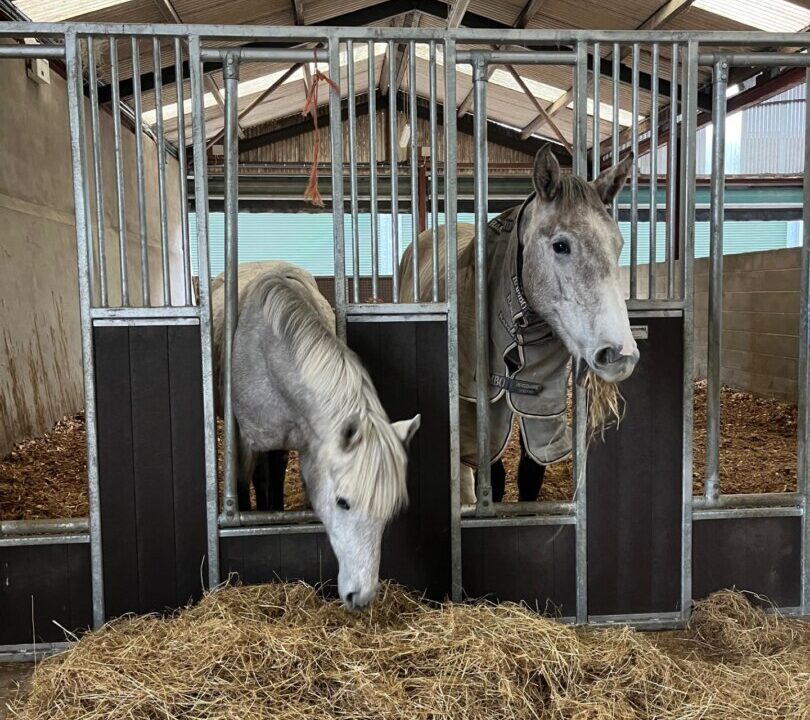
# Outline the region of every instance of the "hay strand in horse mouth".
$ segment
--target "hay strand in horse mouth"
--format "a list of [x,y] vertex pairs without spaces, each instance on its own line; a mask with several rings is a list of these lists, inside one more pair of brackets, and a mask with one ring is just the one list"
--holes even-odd
[[604,441],[605,430],[613,426],[619,426],[624,416],[625,408],[625,401],[620,391],[618,383],[608,383],[590,370],[585,375],[585,387],[588,410],[588,423],[587,428],[589,441],[597,437]]
[[85,637],[72,649],[38,666],[30,694],[15,705],[10,716],[19,720],[128,718],[134,720],[309,718],[582,718],[659,718],[806,718],[810,693],[810,623],[766,615],[737,593],[723,592],[697,604],[690,629],[677,633],[639,633],[623,627],[597,631],[562,625],[515,604],[448,604],[431,607],[396,586],[384,585],[370,613],[350,616],[335,602],[324,602],[309,585],[280,584],[225,588],[171,617],[127,617]]

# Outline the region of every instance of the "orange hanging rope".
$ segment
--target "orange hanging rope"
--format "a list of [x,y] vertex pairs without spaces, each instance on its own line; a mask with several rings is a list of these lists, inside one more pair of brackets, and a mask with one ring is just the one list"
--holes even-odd
[[313,118],[314,130],[314,151],[309,181],[303,197],[314,206],[323,208],[324,204],[318,188],[318,175],[319,149],[320,143],[318,129],[318,86],[321,81],[325,82],[336,92],[340,92],[339,85],[319,70],[317,64],[317,48],[313,53],[315,60],[315,71],[309,91],[301,113],[305,116],[311,113]]

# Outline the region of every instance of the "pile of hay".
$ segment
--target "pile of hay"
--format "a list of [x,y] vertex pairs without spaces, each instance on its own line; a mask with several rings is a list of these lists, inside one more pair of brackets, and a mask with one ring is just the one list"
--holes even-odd
[[723,591],[697,606],[690,628],[682,633],[646,634],[622,628],[599,631],[573,629],[514,604],[428,606],[395,586],[384,586],[373,610],[365,615],[348,615],[337,604],[322,601],[313,589],[300,583],[224,588],[171,618],[142,617],[123,619],[83,638],[73,649],[38,666],[29,696],[12,708],[10,718],[128,719],[395,718],[644,718],[781,718],[810,718],[810,623],[767,616],[738,594]]

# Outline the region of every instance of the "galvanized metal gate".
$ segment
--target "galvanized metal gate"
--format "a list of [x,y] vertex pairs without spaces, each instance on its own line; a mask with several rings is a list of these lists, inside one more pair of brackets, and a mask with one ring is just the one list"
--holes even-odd
[[[422,412],[426,421],[412,454],[409,488],[421,500],[386,536],[382,573],[439,597],[490,596],[558,606],[564,618],[583,623],[629,622],[650,628],[683,624],[693,598],[731,583],[771,595],[788,612],[810,614],[807,436],[808,242],[803,249],[798,493],[725,497],[718,493],[719,348],[722,323],[723,127],[729,66],[810,65],[807,55],[749,51],[750,47],[806,47],[804,35],[559,31],[512,31],[357,28],[6,24],[0,28],[0,38],[37,38],[42,44],[0,45],[0,58],[47,58],[65,63],[72,153],[88,441],[89,521],[3,522],[0,558],[15,581],[0,591],[4,617],[0,653],[29,652],[30,596],[35,595],[40,628],[55,614],[66,627],[96,626],[117,613],[174,607],[201,593],[200,564],[209,588],[236,571],[246,582],[293,576],[315,581],[333,578],[337,567],[322,529],[311,512],[240,513],[236,504],[234,423],[230,411],[230,359],[226,359],[224,492],[220,509],[217,486],[212,368],[204,73],[221,68],[225,82],[226,338],[234,334],[238,253],[238,80],[242,63],[317,63],[347,91],[350,144],[342,148],[340,93],[329,92],[337,331],[363,356],[390,413]],[[633,170],[628,306],[646,364],[626,384],[629,412],[625,428],[587,455],[583,391],[575,389],[573,499],[569,502],[493,504],[488,467],[480,469],[477,506],[459,505],[458,315],[455,262],[418,303],[400,303],[395,272],[392,303],[360,303],[354,64],[356,47],[366,47],[369,77],[375,73],[375,44],[402,48],[409,59],[408,111],[413,123],[417,114],[416,57],[426,57],[429,71],[431,226],[437,226],[440,207],[447,217],[446,253],[455,258],[457,191],[456,122],[457,67],[471,67],[474,93],[476,229],[484,237],[488,209],[486,123],[488,72],[494,64],[570,66],[574,121],[573,170],[584,176],[668,134],[667,184],[659,198],[657,156],[653,151],[646,204]],[[716,141],[713,161],[709,384],[708,478],[703,498],[692,498],[693,270],[695,147],[700,67],[712,67]],[[166,218],[170,192],[186,206],[185,155],[180,151],[180,183],[174,191],[167,186],[160,65],[166,51],[174,53],[178,116],[185,114],[184,78],[189,77],[199,276],[199,303],[192,297],[187,223],[182,222],[181,250],[172,257]],[[151,42],[154,57],[160,254],[158,284],[149,260],[138,48]],[[95,59],[96,42],[110,50],[116,157],[115,177],[102,178]],[[133,48],[136,199],[126,198],[117,49]],[[389,92],[391,143],[388,174],[370,162],[369,201],[373,219],[379,210],[378,172],[388,176],[392,213],[398,213],[396,95]],[[119,221],[118,263],[108,262],[103,219],[104,183],[114,183]],[[588,105],[602,116],[603,89],[612,91],[612,136],[603,142],[597,122],[588,154]],[[128,202],[138,207],[140,262],[128,259],[125,210]],[[639,271],[638,228],[642,208],[652,217],[647,275]],[[395,221],[390,239],[372,235],[372,287],[376,295],[381,242],[389,242],[395,259],[401,244]],[[487,388],[478,387],[478,448],[489,448]],[[56,612],[46,599],[62,585],[75,588],[76,602]],[[410,212],[419,215],[416,143],[411,144]],[[478,308],[486,307],[486,256],[476,252]],[[624,84],[631,87],[630,133],[621,130],[619,102]],[[478,311],[479,359],[486,363],[487,314]],[[641,85],[653,97],[649,122],[639,122]],[[669,76],[660,73],[662,47],[671,54]],[[89,138],[84,97],[85,62],[88,66]],[[351,243],[344,236],[344,211],[353,216]],[[20,570],[34,562],[47,570],[34,577]],[[663,213],[666,237],[656,238],[655,221]],[[659,94],[670,96],[672,110],[659,110]],[[642,68],[642,47],[649,52],[650,69]],[[656,263],[661,241],[666,261]],[[36,639],[58,641],[53,631]]]

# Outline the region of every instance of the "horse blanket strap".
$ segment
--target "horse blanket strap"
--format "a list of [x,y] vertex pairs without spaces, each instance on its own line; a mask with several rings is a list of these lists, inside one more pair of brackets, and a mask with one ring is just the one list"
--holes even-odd
[[[514,415],[519,416],[526,451],[537,463],[548,464],[566,457],[571,449],[571,436],[566,419],[566,391],[570,356],[564,345],[546,322],[532,311],[524,294],[520,279],[519,260],[521,250],[519,236],[520,216],[531,197],[521,206],[512,208],[491,221],[488,226],[487,251],[489,272],[488,287],[490,302],[489,334],[491,462],[500,457],[508,441]],[[462,413],[471,411],[473,416],[476,392],[474,373],[460,379],[461,383]],[[474,430],[475,423],[467,421],[466,426],[474,428],[471,437],[462,437],[462,459],[469,465],[478,466]],[[466,252],[459,260],[466,259]]]

